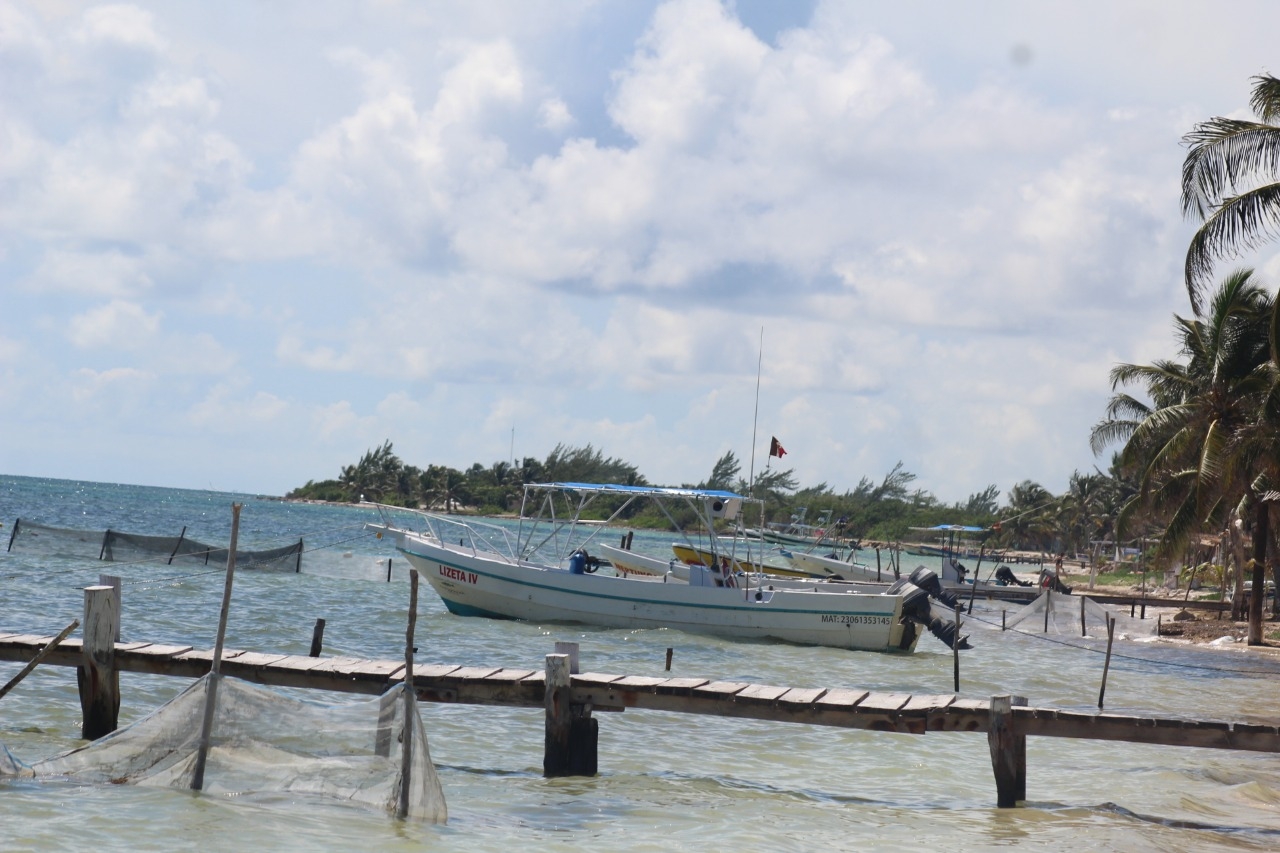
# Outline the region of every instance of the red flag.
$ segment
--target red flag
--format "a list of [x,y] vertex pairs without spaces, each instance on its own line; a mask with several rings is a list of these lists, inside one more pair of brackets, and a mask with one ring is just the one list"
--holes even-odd
[[786,454],[786,450],[781,445],[776,437],[772,437],[769,453],[770,458],[775,456],[781,458]]

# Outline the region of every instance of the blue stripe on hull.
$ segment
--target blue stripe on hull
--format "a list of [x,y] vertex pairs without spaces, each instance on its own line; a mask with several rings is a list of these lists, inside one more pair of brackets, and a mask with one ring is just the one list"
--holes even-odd
[[442,598],[447,610],[455,615],[473,617],[471,616],[518,621],[513,617],[484,609],[459,603],[451,600]]

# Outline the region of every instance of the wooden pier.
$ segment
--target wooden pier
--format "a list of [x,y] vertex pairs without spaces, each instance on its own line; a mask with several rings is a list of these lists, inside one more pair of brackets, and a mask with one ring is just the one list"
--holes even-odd
[[[1083,738],[1188,747],[1280,752],[1280,726],[1148,717],[1030,707],[1022,697],[964,698],[953,694],[931,695],[880,692],[846,688],[800,688],[685,677],[675,678],[571,672],[571,654],[548,654],[544,669],[439,665],[413,666],[412,684],[420,701],[544,709],[548,725],[543,770],[548,775],[594,775],[598,723],[591,715],[595,711],[654,710],[914,734],[936,731],[983,732],[988,736],[1000,807],[1009,807],[1026,798],[1026,737]],[[221,673],[265,685],[378,695],[405,678],[406,661],[274,654],[223,649]],[[109,659],[115,671],[197,678],[211,671],[213,652],[188,646],[115,641]],[[77,639],[67,639],[49,650],[56,637],[0,632],[0,661],[30,662],[43,653],[43,663],[85,670],[87,658],[106,659]]]

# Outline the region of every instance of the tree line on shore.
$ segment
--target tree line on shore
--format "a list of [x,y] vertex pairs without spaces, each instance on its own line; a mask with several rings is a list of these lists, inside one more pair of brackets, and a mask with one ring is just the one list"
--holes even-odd
[[[844,539],[887,541],[928,540],[928,536],[912,529],[953,523],[985,529],[979,537],[989,548],[1084,553],[1111,539],[1115,521],[1135,487],[1112,473],[1073,473],[1066,493],[1055,496],[1034,481],[1019,482],[1001,504],[1000,491],[994,484],[960,502],[947,504],[914,484],[917,478],[899,462],[878,482],[864,476],[855,488],[839,491],[824,483],[801,488],[792,469],[766,469],[748,483],[736,454],[729,450],[716,463],[702,481],[667,485],[732,491],[762,499],[768,521],[785,521],[802,515],[810,523],[826,518],[830,533]],[[288,498],[339,501],[362,500],[441,511],[498,514],[519,512],[525,483],[583,482],[654,486],[632,463],[607,456],[589,444],[584,447],[556,446],[544,460],[526,456],[518,465],[509,462],[477,463],[464,470],[433,464],[422,468],[402,462],[389,439],[343,469],[337,479],[311,482],[289,494]],[[669,522],[654,510],[641,509],[627,521],[637,526],[665,527]],[[599,503],[596,513],[609,512],[615,507],[607,501]]]

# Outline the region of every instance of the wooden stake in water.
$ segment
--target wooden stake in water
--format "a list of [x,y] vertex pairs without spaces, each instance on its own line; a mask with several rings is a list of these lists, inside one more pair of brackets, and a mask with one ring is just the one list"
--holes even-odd
[[65,640],[80,624],[80,620],[73,620],[62,632],[40,650],[26,665],[22,670],[0,689],[0,698],[6,694],[29,674]]
[[960,691],[960,665],[958,651],[958,645],[960,636],[961,622],[961,605],[957,604],[955,608],[955,631],[953,637],[953,659],[954,681],[954,690],[958,695]]
[[207,757],[210,747],[221,661],[232,589],[238,543],[238,529],[242,504],[232,503],[232,524],[223,596],[218,628],[207,689],[207,697],[202,724],[201,735],[193,773],[192,790],[202,790]]
[[1112,650],[1115,622],[1115,617],[1107,614],[1107,635],[1108,639],[1106,655],[1104,661],[1104,668],[1098,702],[1099,709],[1103,708],[1104,697]]
[[411,595],[406,636],[405,697],[402,744],[401,783],[397,812],[397,817],[404,818],[408,815],[411,786],[412,746],[415,719],[411,716],[417,713],[413,702],[414,694],[413,670],[414,642],[417,608],[419,574],[416,569],[410,572]]

